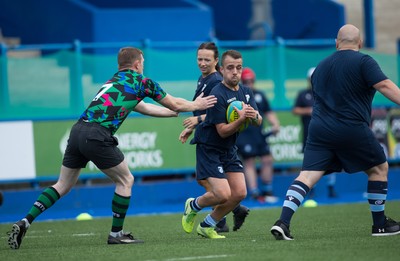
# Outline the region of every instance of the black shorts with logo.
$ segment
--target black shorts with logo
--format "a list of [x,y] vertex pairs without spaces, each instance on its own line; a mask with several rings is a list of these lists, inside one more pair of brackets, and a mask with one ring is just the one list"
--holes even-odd
[[80,120],[75,124],[74,124],[71,130],[64,156],[63,163],[64,166],[70,168],[85,168],[88,162],[91,161],[100,169],[107,169],[118,165],[124,160],[124,156],[117,146],[118,142],[117,138],[111,134],[110,130],[96,123],[90,123]]

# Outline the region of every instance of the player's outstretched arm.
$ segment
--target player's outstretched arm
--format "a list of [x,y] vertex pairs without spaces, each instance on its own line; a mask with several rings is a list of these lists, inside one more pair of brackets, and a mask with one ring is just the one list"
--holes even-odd
[[390,80],[388,79],[387,79],[378,83],[373,86],[376,90],[380,92],[387,98],[398,105],[400,105],[400,90],[398,86]]
[[159,101],[159,103],[168,108],[174,111],[179,112],[186,112],[191,111],[204,110],[213,106],[217,102],[217,98],[216,97],[212,95],[203,98],[203,94],[199,95],[195,100],[196,101],[189,101],[185,99],[177,97],[175,97],[169,94],[167,94],[163,99]]
[[156,117],[176,117],[178,116],[178,112],[173,111],[167,108],[149,103],[144,103],[146,102],[142,101],[138,103],[134,109],[135,111],[145,115]]

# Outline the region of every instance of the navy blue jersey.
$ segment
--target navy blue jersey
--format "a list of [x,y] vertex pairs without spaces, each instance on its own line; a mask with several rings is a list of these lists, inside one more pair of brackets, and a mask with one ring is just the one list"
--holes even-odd
[[[204,93],[204,97],[208,96],[213,88],[217,85],[222,81],[222,75],[218,72],[214,72],[205,77],[201,76],[199,78],[197,83],[197,87],[193,98],[193,102],[201,93]],[[201,111],[194,111],[192,115],[197,116],[202,115],[206,113],[206,109]]]
[[[303,108],[312,107],[314,102],[312,91],[311,89],[307,89],[300,91],[295,101],[294,107],[299,107]],[[301,118],[302,123],[303,127],[303,147],[304,147],[308,134],[308,127],[311,119],[311,115],[302,115]]]
[[372,100],[376,91],[372,86],[387,79],[374,59],[369,56],[353,50],[343,50],[334,53],[319,64],[312,75],[312,86],[314,98],[314,103],[312,116],[308,131],[307,143],[304,151],[303,170],[323,170],[329,173],[344,170],[349,173],[364,171],[387,161],[382,148],[369,127],[370,125]]
[[238,133],[225,138],[220,137],[215,126],[216,124],[223,123],[228,123],[226,117],[226,111],[229,104],[234,101],[242,101],[247,104],[250,104],[253,108],[257,110],[257,107],[252,90],[250,88],[240,85],[238,91],[233,91],[226,87],[222,82],[211,90],[210,95],[215,95],[217,102],[214,107],[207,109],[205,121],[197,126],[194,139],[190,142],[193,144],[200,143],[224,149],[229,149],[235,145]]
[[368,55],[352,50],[345,50],[336,52],[325,59],[317,66],[312,76],[312,82],[314,99],[314,103],[312,119],[321,121],[329,125],[336,125],[338,121],[346,123],[359,123],[363,122],[369,125],[371,118],[371,107],[373,98],[376,92],[373,85],[387,78],[378,65],[375,60]]

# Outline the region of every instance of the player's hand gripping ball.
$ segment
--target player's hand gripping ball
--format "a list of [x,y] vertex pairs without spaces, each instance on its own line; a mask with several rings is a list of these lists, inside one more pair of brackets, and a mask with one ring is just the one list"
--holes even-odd
[[[229,123],[230,123],[237,120],[240,117],[234,108],[235,106],[238,110],[242,110],[243,109],[242,102],[240,101],[234,101],[229,104],[229,105],[226,112],[226,118],[228,122]],[[248,126],[249,125],[249,121],[247,118],[246,121],[240,126],[239,131],[240,132],[244,131]]]

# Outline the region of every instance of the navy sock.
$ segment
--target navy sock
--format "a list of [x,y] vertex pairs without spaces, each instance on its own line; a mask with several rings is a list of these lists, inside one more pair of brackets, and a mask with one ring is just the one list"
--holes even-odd
[[289,225],[292,217],[295,212],[301,204],[303,201],[305,197],[310,190],[310,188],[302,182],[295,180],[289,188],[288,188],[285,200],[283,206],[280,218],[280,220]]
[[224,217],[215,225],[219,228],[223,228],[226,224],[226,217]]
[[368,192],[368,201],[370,206],[371,214],[372,212],[373,225],[379,227],[383,226],[385,223],[385,218],[386,218],[384,213],[386,197],[387,197],[387,190],[388,184],[387,182],[377,181],[368,181],[367,194]]
[[203,227],[214,227],[215,229],[217,222],[217,221],[212,218],[210,214],[208,214],[205,219],[201,222],[200,226]]
[[190,205],[193,211],[194,210],[196,212],[198,212],[202,210],[202,208],[198,205],[198,201],[199,197],[196,198],[192,201],[191,201]]
[[235,214],[237,214],[240,209],[241,205],[239,204],[231,211]]

